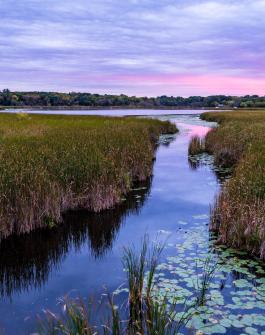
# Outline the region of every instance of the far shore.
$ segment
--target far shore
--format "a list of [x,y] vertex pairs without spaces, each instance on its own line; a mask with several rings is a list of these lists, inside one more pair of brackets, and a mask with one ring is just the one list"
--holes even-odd
[[206,107],[176,106],[156,106],[158,107],[150,106],[151,107],[145,106],[112,106],[108,107],[104,106],[81,106],[77,105],[75,106],[0,106],[0,110],[8,110],[12,109],[25,110],[32,110],[30,111],[37,110],[131,110],[135,109],[144,110],[203,110],[201,111],[208,110],[231,110],[231,107],[224,107],[220,108],[210,107]]

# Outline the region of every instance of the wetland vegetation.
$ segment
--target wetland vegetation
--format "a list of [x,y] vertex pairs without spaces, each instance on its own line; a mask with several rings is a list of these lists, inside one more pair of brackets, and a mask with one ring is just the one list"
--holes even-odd
[[[123,249],[123,264],[127,279],[125,283],[117,288],[112,294],[104,293],[101,298],[99,304],[91,299],[73,298],[66,296],[60,299],[61,312],[56,313],[48,309],[39,317],[38,330],[41,335],[67,334],[72,335],[103,334],[144,334],[151,335],[155,334],[166,335],[197,334],[195,335],[228,334],[264,335],[265,323],[264,313],[265,307],[265,293],[264,268],[259,261],[248,258],[246,253],[220,246],[216,247],[216,238],[212,235],[209,242],[205,238],[207,232],[198,226],[192,233],[187,235],[183,242],[175,245],[168,243],[154,243],[148,251],[146,241],[138,251],[133,247],[127,247]],[[175,252],[162,261],[164,248],[170,248]],[[96,317],[99,310],[101,318]]]
[[[46,320],[40,322],[40,334],[46,335],[63,334],[75,335],[104,334],[120,335],[123,334],[141,334],[152,335],[156,334],[167,335],[175,335],[179,334],[180,329],[184,327],[194,315],[199,314],[199,309],[205,305],[206,301],[206,297],[215,268],[210,259],[206,259],[201,267],[200,278],[198,273],[196,292],[195,296],[185,303],[181,310],[180,303],[185,299],[181,291],[177,289],[173,292],[174,287],[173,282],[168,285],[166,290],[162,289],[159,279],[159,263],[161,254],[165,245],[158,242],[153,243],[152,247],[149,247],[148,237],[145,236],[141,248],[138,253],[134,246],[124,247],[122,262],[127,276],[127,282],[125,287],[117,289],[113,294],[109,295],[105,304],[108,310],[107,317],[101,323],[101,325],[94,325],[95,319],[96,308],[91,301],[87,302],[79,298],[74,300],[66,297],[61,301],[62,307],[64,311],[62,315],[56,315],[49,310],[45,311]],[[123,292],[127,294],[127,298],[123,305],[115,306],[115,297]]]
[[249,112],[242,112],[204,113],[201,117],[205,120],[218,122],[219,126],[208,133],[204,140],[199,140],[195,138],[191,140],[189,149],[190,153],[200,153],[204,150],[209,153],[214,155],[215,164],[221,167],[233,169],[232,178],[226,182],[221,192],[217,197],[215,204],[212,210],[211,225],[211,229],[217,233],[219,242],[235,248],[245,249],[251,253],[265,260],[265,111],[253,111]]
[[176,126],[168,122],[151,119],[93,117],[29,115],[23,113],[13,114],[0,114],[0,136],[1,140],[0,163],[0,237],[5,237],[13,233],[25,233],[39,227],[51,227],[61,221],[62,213],[69,209],[82,208],[97,212],[110,207],[122,200],[123,195],[129,191],[134,181],[142,181],[151,175],[155,148],[159,135],[163,133],[173,133],[177,131]]
[[[14,133],[23,139],[39,140],[34,150],[48,143],[45,150],[54,150],[53,140],[64,142],[70,134],[76,147],[77,162],[69,160],[80,173],[80,153],[87,137],[94,153],[107,147],[104,152],[115,146],[123,153],[132,151],[137,158],[137,151],[145,145],[149,150],[144,162],[149,162],[152,176],[141,182],[131,183],[129,193],[121,194],[117,205],[103,211],[75,210],[61,213],[62,224],[56,225],[52,219],[41,228],[19,236],[14,234],[2,240],[0,246],[0,297],[1,327],[4,334],[29,334],[37,332],[41,334],[138,334],[202,334],[265,335],[265,268],[260,260],[249,257],[249,253],[220,244],[219,237],[209,231],[209,203],[213,203],[214,195],[222,188],[225,178],[218,176],[232,167],[234,174],[240,163],[215,165],[213,155],[206,154],[204,136],[215,123],[203,121],[196,115],[160,116],[160,120],[169,120],[177,125],[180,130],[178,135],[162,135],[155,150],[159,133],[173,132],[177,129],[167,122],[126,118],[40,116],[19,114],[19,116],[2,114],[8,120],[2,124],[2,144],[11,136],[16,144]],[[188,143],[195,137],[190,155],[199,151],[204,163],[196,160],[191,167],[187,159]],[[57,145],[58,162],[69,147]],[[141,245],[141,238],[148,231],[151,247],[149,251],[147,240]],[[79,146],[77,129],[81,129],[82,147]],[[118,153],[111,153],[114,162],[118,163]],[[100,148],[93,146],[94,138],[100,143]],[[125,140],[121,148],[115,144],[121,140]],[[113,135],[115,140],[109,143],[105,141]],[[126,143],[128,132],[130,142],[134,149]],[[138,174],[130,181],[141,179]],[[36,314],[41,321],[36,326]],[[94,133],[89,137],[88,127]],[[152,163],[155,152],[157,160]],[[129,247],[133,242],[135,248]]]
[[[127,276],[127,284],[123,287],[119,287],[107,301],[109,313],[108,321],[102,322],[103,326],[93,326],[93,316],[87,312],[93,310],[92,305],[87,305],[80,299],[74,300],[70,299],[62,300],[64,312],[61,316],[46,310],[47,321],[41,324],[43,334],[53,334],[55,328],[59,333],[78,334],[102,333],[107,334],[191,334],[264,334],[265,320],[262,313],[265,309],[264,282],[265,271],[261,263],[256,260],[248,258],[246,252],[236,250],[240,246],[231,244],[236,249],[228,249],[229,241],[220,241],[220,236],[210,235],[207,240],[208,231],[198,222],[195,229],[179,244],[165,243],[166,249],[171,248],[175,250],[172,256],[167,257],[163,262],[157,260],[163,250],[158,246],[151,251],[151,256],[147,258],[147,245],[144,243],[138,256],[133,249],[125,248],[124,252],[123,263]],[[228,114],[220,116],[225,119],[231,117],[231,122],[229,130],[224,130],[223,137],[216,135],[223,127],[227,126],[226,121],[221,122],[221,127],[210,131],[204,140],[201,136],[196,135],[191,138],[189,149],[189,155],[202,154],[206,151],[214,155],[215,165],[208,162],[212,167],[219,166],[221,171],[233,169],[233,177],[225,183],[219,197],[237,176],[237,171],[242,159],[247,157],[248,149],[261,135],[263,131],[257,134],[254,119],[251,125],[252,132],[243,128],[248,121],[244,121],[240,128],[234,120],[238,117],[241,121],[240,114]],[[212,211],[211,229],[217,232],[213,225],[216,219],[217,206]],[[215,122],[219,114],[208,114],[202,117]],[[236,139],[232,137],[225,142],[228,147],[223,147],[223,142],[234,128]],[[256,122],[262,125],[263,115],[254,114]],[[205,220],[208,216],[196,215],[196,221]],[[123,295],[123,303],[119,299],[117,306],[114,300]],[[211,149],[214,144],[219,146],[219,150]],[[240,146],[241,137],[247,142]],[[252,136],[251,145],[247,136]],[[261,186],[264,180],[258,179]],[[212,136],[218,136],[214,142]],[[253,171],[257,178],[261,176]],[[242,116],[248,120],[246,113]],[[243,138],[241,129],[245,130]],[[263,217],[259,222],[264,223]],[[258,191],[257,196],[262,195]],[[216,204],[220,201],[218,197]]]

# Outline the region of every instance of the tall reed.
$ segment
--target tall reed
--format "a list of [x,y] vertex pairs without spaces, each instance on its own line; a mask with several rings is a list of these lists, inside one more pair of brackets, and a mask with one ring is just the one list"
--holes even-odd
[[204,140],[198,136],[196,135],[192,137],[189,144],[188,153],[190,155],[196,155],[204,152],[205,148]]
[[[196,293],[196,305],[199,306],[204,306],[206,302],[206,295],[208,291],[209,287],[217,268],[217,264],[212,264],[212,260],[211,257],[207,257],[203,264],[203,270],[201,276],[202,277],[197,276],[197,279],[195,287]],[[197,263],[196,266],[197,268]]]
[[151,119],[98,117],[94,116],[28,115],[23,113],[18,115],[10,114],[1,114],[0,121],[0,238],[14,233],[18,234],[28,232],[38,227],[49,227],[61,221],[62,213],[68,209],[83,208],[98,212],[111,207],[120,201],[122,197],[130,188],[134,181],[146,179],[151,173],[156,143],[160,134],[176,132],[176,126],[170,123]]
[[217,165],[228,167],[233,167],[234,171],[231,179],[227,181],[217,198],[214,206],[211,212],[211,229],[217,233],[219,237],[219,242],[237,248],[247,249],[251,254],[257,255],[265,261],[265,111],[252,112],[244,112],[206,113],[201,116],[206,120],[213,121],[217,121],[221,124],[218,128],[212,131],[206,136],[205,143],[206,150],[214,156]]
[[[123,265],[127,272],[127,276],[129,291],[129,299],[128,303],[130,312],[130,326],[133,331],[138,332],[143,332],[145,327],[143,323],[144,319],[144,316],[150,320],[152,315],[153,301],[152,295],[154,282],[154,277],[160,255],[163,249],[163,246],[159,244],[155,244],[152,249],[148,251],[148,239],[145,235],[139,257],[134,248],[130,247],[124,248]],[[145,281],[146,272],[147,273],[146,284]]]

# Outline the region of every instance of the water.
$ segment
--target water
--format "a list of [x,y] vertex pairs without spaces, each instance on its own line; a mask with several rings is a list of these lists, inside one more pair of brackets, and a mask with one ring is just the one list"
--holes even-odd
[[[50,110],[46,109],[38,110],[24,108],[22,109],[12,109],[0,110],[0,113],[17,113],[21,112],[28,113],[40,114],[75,115],[90,115],[113,116],[152,116],[157,117],[161,116],[182,115],[197,115],[201,112],[197,110],[177,110],[143,109],[120,109],[90,110],[81,109],[79,110]],[[218,109],[217,111],[222,111]],[[206,111],[208,110],[203,110]]]
[[[125,278],[121,263],[123,247],[133,243],[139,246],[146,232],[152,241],[158,238],[168,242],[163,253],[159,282],[160,290],[175,288],[185,299],[190,300],[195,291],[194,287],[197,276],[196,272],[200,263],[194,259],[203,259],[210,255],[212,262],[220,262],[210,287],[207,312],[203,311],[200,317],[195,317],[189,325],[194,330],[203,328],[203,334],[264,334],[265,328],[265,270],[259,262],[233,250],[214,246],[214,240],[208,232],[209,216],[209,205],[212,204],[223,180],[222,175],[214,168],[211,157],[206,156],[202,157],[204,164],[193,164],[188,161],[187,152],[190,136],[197,134],[203,137],[213,124],[201,121],[195,111],[191,111],[189,115],[169,115],[167,110],[164,116],[160,110],[159,118],[168,119],[177,123],[180,133],[173,136],[162,136],[157,150],[152,177],[145,183],[137,185],[119,206],[99,214],[92,214],[84,211],[65,213],[63,225],[49,230],[37,231],[23,237],[11,237],[0,244],[0,327],[5,334],[29,334],[36,330],[36,315],[41,314],[43,309],[59,310],[57,298],[66,294],[98,297],[104,292],[112,292],[123,283]],[[122,116],[126,113],[119,111]],[[187,334],[191,332],[183,330]]]

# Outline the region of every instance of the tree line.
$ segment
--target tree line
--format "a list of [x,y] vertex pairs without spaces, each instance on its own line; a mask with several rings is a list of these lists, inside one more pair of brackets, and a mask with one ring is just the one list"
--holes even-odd
[[191,108],[202,108],[215,107],[224,108],[228,107],[251,108],[260,108],[265,107],[265,96],[252,95],[240,96],[236,96],[216,95],[204,97],[200,96],[191,96],[186,98],[178,96],[168,96],[164,95],[157,97],[144,97],[128,96],[123,94],[119,95],[112,95],[106,94],[102,95],[98,94],[72,92],[68,93],[48,92],[25,92],[15,91],[13,92],[7,89],[0,91],[0,106],[12,107],[10,106],[19,107],[29,106],[36,107],[76,107],[80,106],[97,107],[116,107],[159,108],[168,107]]

